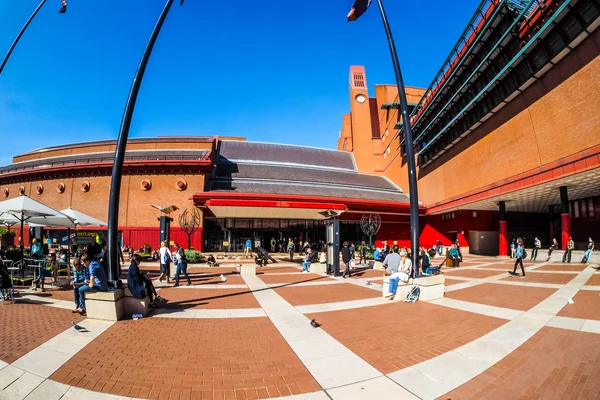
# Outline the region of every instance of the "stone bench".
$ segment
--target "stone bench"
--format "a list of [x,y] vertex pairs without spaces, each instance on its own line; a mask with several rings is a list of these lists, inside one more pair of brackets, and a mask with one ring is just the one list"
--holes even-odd
[[[558,263],[562,262],[565,250],[556,249],[552,253],[549,262]],[[585,250],[573,250],[571,254],[571,263],[580,263],[583,258],[585,254]],[[538,254],[535,260],[539,260],[546,261],[548,253],[548,248],[542,248],[538,250]],[[600,263],[600,252],[594,251],[587,263],[592,263],[596,264]],[[527,259],[528,261],[531,257],[533,249],[526,249],[527,253]]]
[[124,312],[126,317],[132,316],[134,314],[141,314],[145,317],[149,314],[151,310],[150,305],[150,300],[148,296],[142,299],[138,299],[134,297],[128,288],[124,288]]
[[256,265],[257,264],[254,263],[250,264],[242,264],[237,266],[236,268],[240,275],[245,276],[252,276],[256,275]]
[[311,263],[309,267],[309,272],[313,273],[322,274],[326,274],[326,270],[327,266],[326,263]]
[[[400,281],[398,287],[394,300],[396,301],[405,299],[413,285],[419,286],[420,290],[419,300],[428,301],[444,297],[445,279],[443,274],[437,275],[424,276],[413,280],[412,278],[407,282]],[[384,276],[384,279],[382,292],[382,296],[386,296],[389,291],[389,276]]]
[[87,316],[88,318],[113,321],[117,321],[123,318],[125,312],[123,295],[124,297],[124,290],[111,288],[106,292],[99,291],[97,292],[88,292],[84,293]]

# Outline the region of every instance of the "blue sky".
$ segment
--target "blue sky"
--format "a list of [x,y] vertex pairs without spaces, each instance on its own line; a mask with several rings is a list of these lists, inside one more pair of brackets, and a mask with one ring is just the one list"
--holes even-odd
[[[343,114],[349,110],[348,78],[350,65],[365,65],[371,95],[375,83],[395,83],[384,31],[376,4],[356,23],[344,22],[353,0],[303,0],[211,1],[187,0],[182,8],[176,0],[157,42],[144,79],[129,137],[144,137],[162,135],[220,135],[245,136],[249,140],[297,144],[335,148]],[[59,15],[60,0],[48,0],[21,40],[0,78],[0,137],[5,146],[0,154],[0,165],[9,164],[13,155],[40,147],[82,141],[116,138],[124,105],[136,67],[151,30],[164,4],[165,0],[70,0],[67,14]],[[476,8],[479,0],[464,0],[460,2],[387,0],[385,4],[398,48],[406,85],[428,86]],[[0,54],[2,58],[19,30],[39,1],[35,0],[0,0]]]

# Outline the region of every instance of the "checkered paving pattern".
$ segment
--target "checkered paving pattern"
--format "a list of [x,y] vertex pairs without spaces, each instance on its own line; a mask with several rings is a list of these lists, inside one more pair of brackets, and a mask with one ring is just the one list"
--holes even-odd
[[499,400],[516,399],[587,399],[598,398],[600,391],[600,335],[548,327],[544,327],[526,342],[505,358],[470,381],[440,398],[444,400],[449,399],[495,399]]
[[[224,274],[226,281],[222,281],[220,275],[215,275],[204,274],[196,276],[194,275],[189,275],[193,285],[245,285],[243,278],[239,275],[235,274],[227,275]],[[180,284],[187,284],[185,278],[182,274],[180,277]]]
[[277,288],[274,290],[293,306],[339,302],[363,299],[381,297],[381,292],[371,289],[347,283],[342,284],[321,285],[311,286],[292,286]]
[[[577,276],[577,274],[565,273],[556,274],[552,273],[532,272],[526,272],[526,278],[519,278],[508,276],[502,279],[504,281],[516,281],[516,279],[520,279],[519,284],[520,282],[531,283],[559,284],[562,285],[566,284],[570,281]],[[520,274],[520,267],[517,272]]]
[[278,284],[301,283],[309,283],[313,282],[334,281],[333,279],[316,274],[307,273],[305,274],[296,274],[266,275],[258,276],[262,281],[267,284]]
[[472,269],[467,270],[463,269],[450,269],[448,270],[444,269],[444,274],[448,277],[456,276],[468,278],[475,278],[479,279],[486,278],[493,276],[498,275],[502,273],[501,271],[492,271]]
[[271,266],[267,267],[257,267],[257,275],[272,274],[277,274],[295,272],[301,272],[302,268],[301,267],[297,268],[298,267],[284,266],[276,266],[274,267]]
[[412,303],[395,302],[390,304],[365,308],[358,319],[355,310],[349,310],[310,314],[309,318],[313,318],[322,324],[322,328],[355,353],[383,373],[389,373],[430,359],[452,350],[478,338],[504,324],[505,320],[475,314],[422,302]]
[[0,306],[0,360],[11,363],[35,348],[72,326],[72,321],[77,323],[85,319],[78,314],[73,314],[68,310],[40,305],[20,303],[5,303]]
[[562,310],[557,314],[560,316],[585,319],[600,320],[600,291],[579,291],[572,299],[575,304],[566,304]]
[[[445,296],[453,299],[518,310],[527,311],[554,293],[556,289],[507,285],[487,283],[459,290],[445,293]],[[522,278],[512,278],[516,280]]]
[[159,295],[169,301],[161,308],[170,309],[232,309],[261,308],[252,293],[247,289],[209,289],[165,288],[160,291]]
[[77,354],[49,378],[53,380],[82,388],[130,397],[154,399],[190,398],[195,399],[263,399],[317,391],[321,388],[301,362],[268,318],[214,319],[171,319],[149,318],[136,321],[123,321],[115,324]]
[[353,272],[352,270],[352,279],[371,278],[382,278],[383,274],[383,271],[379,270],[357,270],[359,271],[354,270]]
[[45,298],[50,298],[55,300],[59,300],[70,301],[74,303],[74,294],[72,286],[66,286],[62,288],[50,288],[50,285],[46,285],[44,293],[39,290],[31,293],[28,292],[26,293],[38,297],[41,301]]
[[449,286],[452,285],[466,282],[467,281],[453,279],[449,279],[447,275],[445,278],[445,283],[444,281],[445,286]]
[[543,271],[556,271],[577,272],[581,272],[586,268],[586,264],[572,264],[565,263],[563,264],[551,264],[536,268],[536,270]]

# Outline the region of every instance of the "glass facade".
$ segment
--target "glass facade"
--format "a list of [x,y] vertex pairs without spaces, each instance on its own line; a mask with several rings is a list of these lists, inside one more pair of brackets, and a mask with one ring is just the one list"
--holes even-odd
[[[285,252],[289,238],[293,238],[297,251],[307,239],[312,245],[316,243],[319,250],[324,247],[326,238],[325,222],[321,220],[258,219],[257,219],[205,218],[204,223],[204,252],[243,252],[246,240],[251,239],[255,248],[260,246],[271,252]],[[357,243],[363,240],[369,240],[362,234],[359,221],[341,221],[340,227],[342,239]],[[273,250],[272,246],[272,238],[276,242]]]

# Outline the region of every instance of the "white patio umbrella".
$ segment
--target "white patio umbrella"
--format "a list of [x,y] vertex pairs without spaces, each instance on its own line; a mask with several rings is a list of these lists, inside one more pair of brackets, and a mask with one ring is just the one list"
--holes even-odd
[[[77,226],[107,226],[107,223],[92,217],[88,215],[73,209],[70,207],[60,212],[68,216],[74,220]],[[69,227],[67,233],[68,253],[68,259],[70,264],[70,255],[71,251],[70,244],[71,231]],[[77,241],[74,243],[77,244]]]
[[[68,216],[25,195],[0,202],[0,218],[6,225],[20,223],[21,231],[21,237],[23,237],[23,227],[25,223],[48,226],[59,226],[68,228],[72,228],[76,226],[74,221]],[[21,240],[20,248],[21,250],[21,258],[23,258],[23,240]]]

